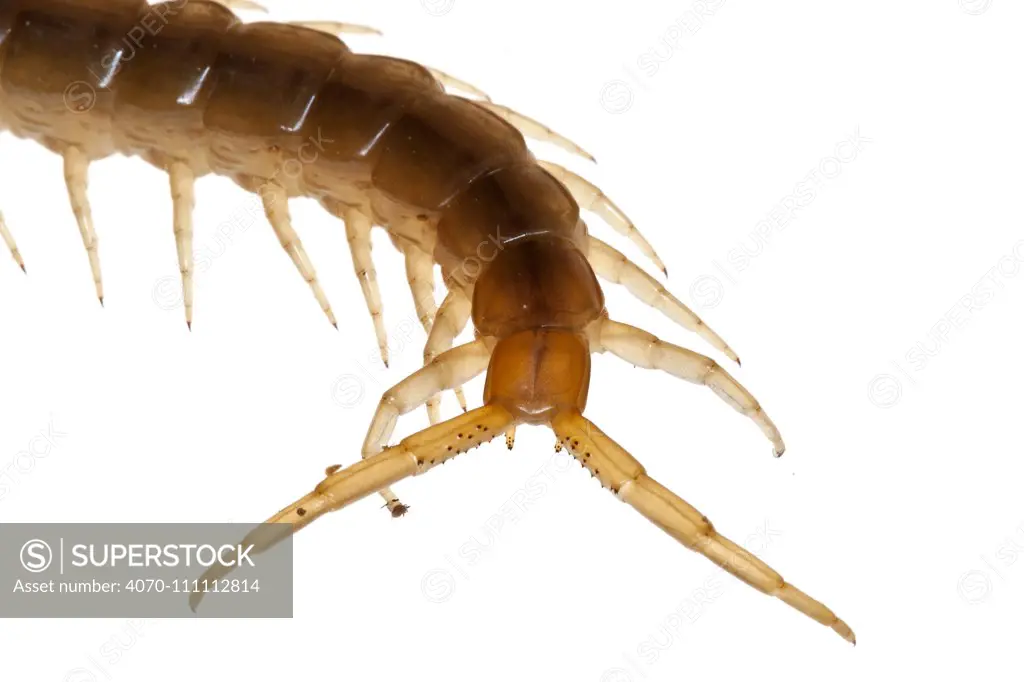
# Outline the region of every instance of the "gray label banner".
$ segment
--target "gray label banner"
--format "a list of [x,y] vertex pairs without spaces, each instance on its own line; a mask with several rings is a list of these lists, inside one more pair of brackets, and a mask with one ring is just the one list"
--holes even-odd
[[264,538],[273,536],[277,545],[261,554],[244,538],[261,524],[5,524],[0,524],[0,618],[20,617],[223,618],[291,618],[293,603],[292,538],[285,525],[260,526]]

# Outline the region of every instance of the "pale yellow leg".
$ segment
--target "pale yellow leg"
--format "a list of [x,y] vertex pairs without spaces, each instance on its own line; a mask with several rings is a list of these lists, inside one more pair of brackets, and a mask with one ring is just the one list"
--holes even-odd
[[174,213],[173,228],[183,289],[183,299],[187,326],[191,330],[193,311],[194,287],[193,222],[193,212],[195,204],[194,191],[195,176],[190,167],[185,163],[173,162],[168,169]]
[[27,272],[23,259],[13,237],[8,228],[5,222],[2,212],[0,212],[0,236],[7,246],[13,258],[23,272]]
[[[262,553],[284,538],[296,532],[327,513],[341,508],[408,477],[421,474],[464,452],[490,440],[504,431],[513,420],[513,416],[500,406],[484,406],[410,436],[397,445],[345,469],[334,471],[318,484],[314,490],[276,514],[241,541],[242,546],[254,545],[250,555]],[[232,569],[216,563],[198,579],[201,584],[211,584],[227,575]],[[200,591],[190,594],[189,601],[194,612],[205,593]],[[467,438],[467,434],[473,434],[473,440]]]
[[633,242],[647,258],[649,258],[662,273],[667,276],[667,269],[664,263],[647,240],[628,217],[604,192],[587,180],[575,173],[559,165],[545,161],[538,161],[539,164],[567,188],[581,208],[594,212],[618,233]]
[[405,261],[407,279],[417,315],[425,332],[429,335],[437,312],[437,306],[435,296],[434,263],[431,255],[414,244],[407,240],[401,240],[401,245]]
[[491,102],[491,98],[483,91],[469,83],[440,70],[427,67],[431,74],[447,89],[452,89],[470,94],[486,102]]
[[856,637],[850,627],[825,606],[786,582],[779,574],[750,552],[719,534],[703,514],[648,476],[640,463],[587,419],[577,413],[567,413],[557,416],[552,425],[556,433],[568,450],[606,487],[656,525],[688,548],[702,554],[744,582],[765,593],[777,597],[802,613],[830,628],[852,644]]
[[489,110],[518,129],[527,137],[540,141],[549,143],[588,160],[592,162],[597,162],[594,157],[577,144],[553,130],[549,127],[506,106],[489,101],[477,101],[478,105]]
[[595,321],[589,329],[591,350],[595,352],[608,351],[634,365],[663,371],[690,382],[707,386],[732,407],[752,420],[772,443],[776,458],[785,452],[785,444],[778,429],[752,394],[712,359],[689,350],[666,342],[640,329],[607,319]]
[[343,214],[353,265],[372,319],[382,361],[386,367],[389,362],[387,336],[382,313],[382,301],[375,267],[372,258],[372,247],[371,240],[372,220],[356,208],[346,208]]
[[[438,355],[450,349],[455,339],[467,325],[471,312],[471,298],[459,288],[453,288],[449,292],[442,304],[435,319],[424,350],[424,365],[431,363]],[[427,401],[428,416],[432,425],[440,422],[440,394],[436,394]],[[460,388],[456,393],[463,410],[466,409],[465,397]]]
[[[419,407],[436,394],[463,384],[477,376],[487,368],[490,356],[488,345],[482,338],[446,352],[384,393],[369,427],[362,448],[362,457],[366,459],[380,452],[391,438],[399,417]],[[400,502],[389,487],[380,491],[392,516],[399,517],[407,511],[408,507]],[[469,432],[466,437],[469,442],[476,436]]]
[[[425,331],[429,338],[437,312],[434,282],[434,263],[432,257],[418,246],[406,240],[402,240],[402,247],[405,258],[407,278],[413,296],[415,309]],[[456,397],[463,411],[467,410],[467,404],[463,388],[459,386],[453,389]]]
[[288,254],[298,270],[310,287],[318,303],[332,325],[337,328],[337,322],[328,300],[320,285],[314,268],[291,222],[288,206],[288,198],[286,190],[278,184],[269,181],[260,186],[259,193],[268,219],[283,248]]
[[104,297],[98,250],[98,242],[92,219],[91,210],[87,195],[89,160],[80,148],[70,145],[63,151],[64,174],[70,201],[88,257],[97,296],[102,306]]
[[288,24],[312,29],[333,35],[351,34],[354,35],[374,35],[381,36],[382,32],[375,28],[369,26],[344,22],[330,21],[292,21]]
[[589,237],[589,260],[596,274],[603,279],[622,285],[634,296],[662,313],[684,328],[697,334],[736,363],[740,363],[738,356],[717,333],[708,326],[691,310],[676,298],[660,283],[615,249],[594,237]]

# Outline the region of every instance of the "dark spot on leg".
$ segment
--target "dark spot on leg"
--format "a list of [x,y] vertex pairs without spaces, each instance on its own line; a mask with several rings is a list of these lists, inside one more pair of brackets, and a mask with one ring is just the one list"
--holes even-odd
[[296,510],[297,516],[301,517],[305,516],[306,512],[306,510],[305,509],[300,507]]

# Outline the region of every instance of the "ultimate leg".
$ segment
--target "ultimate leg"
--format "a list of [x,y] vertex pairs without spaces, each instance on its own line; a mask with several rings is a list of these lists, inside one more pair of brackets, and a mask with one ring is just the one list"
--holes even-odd
[[747,584],[764,593],[778,598],[809,617],[830,628],[849,642],[856,644],[855,635],[849,626],[824,605],[788,583],[774,570],[747,550],[719,534],[703,514],[648,476],[640,463],[579,413],[563,413],[554,419],[552,426],[563,445],[607,487],[621,499],[686,547],[702,554]]
[[[331,473],[318,484],[314,490],[271,517],[243,540],[243,545],[254,544],[253,554],[259,554],[329,512],[339,509],[410,476],[419,475],[456,456],[492,439],[503,432],[515,419],[502,407],[490,405],[481,407],[407,437],[397,445],[345,469]],[[226,576],[232,570],[217,563],[198,580],[212,582]],[[190,594],[190,605],[194,611],[203,597],[202,591]],[[282,530],[265,524],[288,524]],[[466,438],[466,434],[474,434],[472,441]]]

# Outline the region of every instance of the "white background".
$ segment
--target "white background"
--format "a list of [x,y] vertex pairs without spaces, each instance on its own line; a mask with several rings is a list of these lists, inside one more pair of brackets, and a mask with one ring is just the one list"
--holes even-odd
[[[11,680],[368,679],[522,680],[835,679],[944,675],[977,679],[1017,668],[1024,596],[1024,506],[1021,501],[1020,387],[1024,379],[1024,227],[1019,199],[1024,182],[1021,83],[1023,6],[1006,0],[825,3],[811,0],[635,3],[434,1],[324,3],[272,2],[275,19],[337,19],[376,25],[385,38],[351,38],[353,49],[397,54],[450,71],[575,139],[600,159],[595,167],[541,144],[537,154],[569,164],[602,186],[635,220],[669,264],[669,285],[735,347],[745,362],[734,374],[759,397],[786,437],[790,451],[777,461],[760,432],[706,390],[602,356],[595,359],[588,415],[671,487],[799,586],[834,609],[859,635],[856,649],[804,616],[730,578],[616,501],[564,454],[554,458],[549,430],[522,428],[512,454],[497,442],[398,489],[413,511],[396,522],[371,498],[318,522],[296,537],[295,618],[287,621],[1,621],[0,670]],[[293,202],[294,219],[336,311],[345,317],[340,335],[329,326],[262,218],[224,238],[219,227],[254,210],[253,198],[220,178],[200,181],[196,216],[197,296],[194,331],[188,334],[173,291],[177,273],[166,178],[138,160],[108,159],[92,167],[91,191],[107,293],[105,310],[97,304],[55,155],[4,134],[0,148],[0,203],[28,264],[27,278],[0,253],[2,521],[260,521],[311,488],[329,463],[353,463],[380,392],[419,366],[422,342],[397,255],[382,232],[374,240],[394,358],[389,371],[374,363],[374,337],[351,266],[341,225],[308,201]],[[610,314],[703,353],[708,346],[609,285]],[[794,195],[804,202],[784,229],[764,225]],[[638,259],[637,252],[591,215],[590,229]],[[399,437],[427,424],[420,410],[399,424]],[[481,380],[468,391],[478,405]]]

